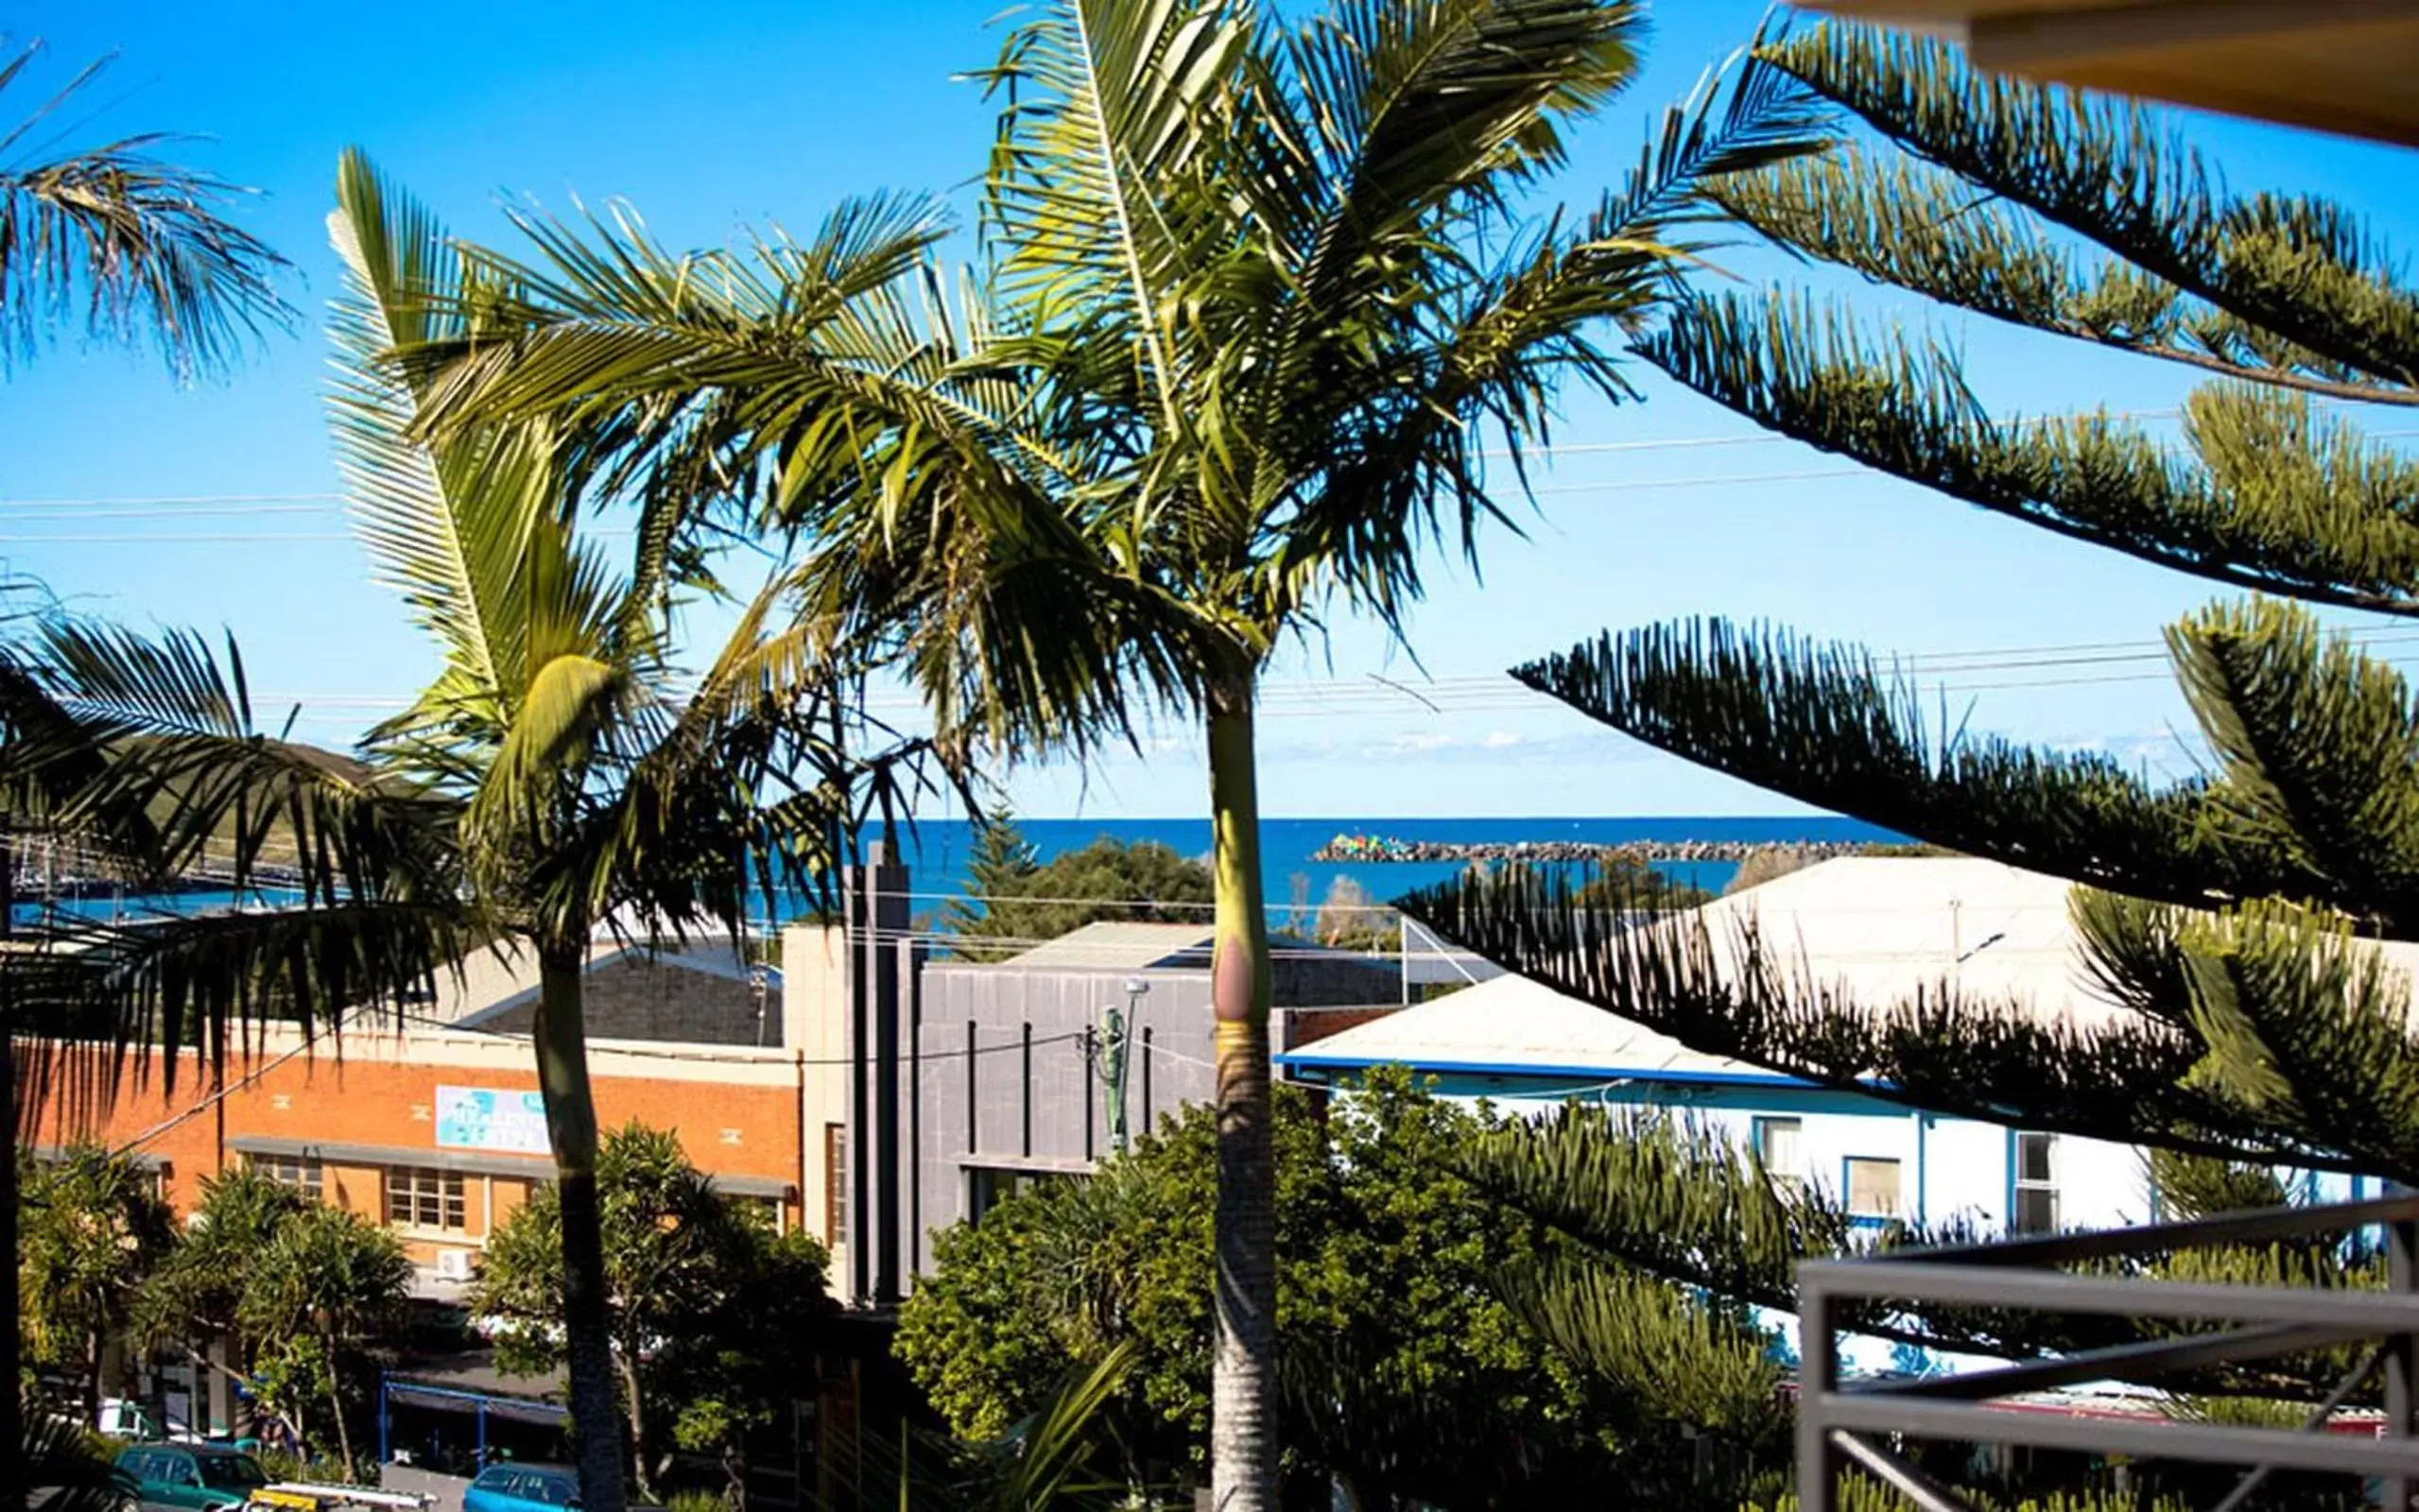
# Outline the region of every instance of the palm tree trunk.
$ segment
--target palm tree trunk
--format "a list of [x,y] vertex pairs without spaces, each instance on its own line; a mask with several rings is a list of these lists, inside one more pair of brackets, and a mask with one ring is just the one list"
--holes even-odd
[[1216,696],[1207,720],[1216,886],[1216,939],[1213,962],[1217,1093],[1216,1329],[1211,1433],[1212,1505],[1218,1512],[1275,1512],[1277,1466],[1274,1208],[1269,1030],[1271,979],[1261,875],[1252,680],[1247,675]]
[[358,1477],[341,1395],[335,1346],[333,1340],[322,1340],[326,1357],[330,1404],[337,1434],[340,1458],[348,1485],[357,1483]]
[[631,1347],[616,1353],[616,1362],[622,1385],[632,1450],[632,1462],[637,1489],[644,1500],[651,1503],[657,1499],[648,1452],[644,1409],[636,1366],[636,1343],[632,1340]]
[[97,1329],[86,1333],[84,1353],[83,1389],[84,1427],[90,1431],[97,1428],[103,1394],[103,1367],[106,1338]]
[[[5,1148],[0,1148],[0,1512],[18,1512],[26,1505],[23,1463],[25,1429],[20,1390],[22,1376],[19,1281],[19,1226],[17,1090],[13,1057],[14,990],[9,974],[9,951],[0,945],[0,1133],[6,1136]],[[13,933],[15,859],[7,816],[0,813],[0,942]]]
[[557,1172],[564,1273],[564,1314],[570,1401],[583,1512],[626,1512],[621,1423],[616,1405],[609,1340],[596,1171],[598,1138],[584,1044],[582,985],[586,941],[581,939],[541,945],[541,1000],[533,1027],[538,1071]]

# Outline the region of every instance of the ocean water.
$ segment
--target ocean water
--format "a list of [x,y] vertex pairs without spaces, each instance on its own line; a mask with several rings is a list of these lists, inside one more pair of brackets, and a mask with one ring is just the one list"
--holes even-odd
[[[1430,818],[1276,818],[1262,821],[1264,892],[1270,904],[1285,907],[1298,898],[1314,908],[1339,877],[1349,877],[1379,902],[1452,878],[1461,868],[1460,863],[1314,862],[1311,856],[1339,833],[1365,833],[1410,840],[1467,844],[1506,844],[1523,841],[1614,844],[1628,842],[1888,843],[1901,837],[1862,821],[1833,816],[1789,817],[1684,816],[1663,817]],[[1157,841],[1188,857],[1207,858],[1213,842],[1208,819],[1017,819],[1017,826],[1045,860],[1108,835],[1131,841]],[[898,833],[899,849],[909,869],[915,912],[922,914],[963,890],[974,831],[966,820],[926,821]],[[1735,861],[1658,862],[1657,867],[1677,880],[1719,893],[1738,868]]]
[[[1454,876],[1457,863],[1313,862],[1311,856],[1339,833],[1368,833],[1409,840],[1474,844],[1529,841],[1612,844],[1635,841],[1782,843],[1892,841],[1900,837],[1861,821],[1831,816],[1802,817],[1684,816],[1680,817],[1415,818],[1276,818],[1262,821],[1263,876],[1267,901],[1279,908],[1298,901],[1314,909],[1339,877],[1349,877],[1380,902]],[[933,819],[900,827],[895,838],[909,871],[912,912],[925,916],[964,890],[974,828],[964,819]],[[1045,861],[1104,836],[1163,843],[1185,857],[1207,859],[1213,842],[1208,819],[1018,819],[1018,827]],[[148,914],[210,912],[231,907],[233,896],[220,889],[158,897],[95,897],[66,902],[61,906],[86,917],[133,919]],[[1673,878],[1718,893],[1737,868],[1735,861],[1658,862]],[[802,901],[786,901],[779,914],[792,918],[804,908]],[[20,920],[30,920],[34,910],[21,904]]]

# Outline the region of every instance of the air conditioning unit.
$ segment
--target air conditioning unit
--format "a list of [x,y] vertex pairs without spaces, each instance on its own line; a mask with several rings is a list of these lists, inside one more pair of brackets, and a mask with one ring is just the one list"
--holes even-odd
[[446,1248],[438,1251],[436,1268],[438,1276],[442,1280],[466,1282],[472,1279],[475,1259],[469,1249]]

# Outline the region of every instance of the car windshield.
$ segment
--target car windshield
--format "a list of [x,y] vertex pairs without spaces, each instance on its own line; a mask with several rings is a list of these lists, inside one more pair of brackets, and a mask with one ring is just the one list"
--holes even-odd
[[198,1455],[198,1464],[202,1483],[209,1487],[251,1489],[268,1484],[268,1478],[258,1463],[249,1455]]

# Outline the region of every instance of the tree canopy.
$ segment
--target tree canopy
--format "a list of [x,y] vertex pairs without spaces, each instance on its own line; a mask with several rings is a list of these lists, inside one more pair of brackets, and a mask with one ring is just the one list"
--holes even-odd
[[141,1286],[174,1244],[175,1231],[167,1206],[159,1194],[157,1175],[133,1159],[88,1143],[64,1147],[52,1159],[38,1160],[22,1148],[11,1155],[20,1164],[17,1210],[18,1327],[30,1363],[65,1372],[78,1386],[83,1421],[94,1422],[103,1388],[104,1349],[131,1320]]
[[[825,1290],[826,1253],[801,1229],[779,1235],[756,1205],[716,1192],[710,1178],[686,1158],[675,1134],[633,1123],[605,1136],[597,1168],[612,1358],[637,1449],[638,1485],[651,1494],[674,1449],[740,1464],[748,1437],[791,1399],[812,1394],[819,1332],[833,1311]],[[550,1373],[562,1366],[564,1276],[558,1191],[549,1184],[500,1223],[491,1236],[467,1304],[475,1316],[493,1322],[498,1364],[514,1374]]]
[[969,867],[967,897],[950,900],[942,911],[955,952],[974,959],[1000,959],[1095,921],[1207,923],[1215,887],[1209,868],[1154,840],[1131,841],[1106,834],[1043,863],[1011,820],[1003,816],[979,825]]
[[[1302,1092],[1279,1089],[1277,1202],[1287,1465],[1305,1483],[1339,1476],[1365,1505],[1497,1506],[1505,1496],[1581,1497],[1607,1485],[1687,1486],[1694,1472],[1678,1427],[1685,1421],[1769,1452],[1779,1422],[1778,1370],[1766,1337],[1738,1316],[1703,1313],[1676,1289],[1637,1280],[1623,1301],[1634,1350],[1599,1370],[1583,1367],[1540,1338],[1499,1293],[1498,1281],[1552,1247],[1516,1211],[1496,1206],[1456,1172],[1460,1154],[1496,1124],[1492,1115],[1431,1097],[1398,1070],[1374,1074],[1366,1091],[1317,1113]],[[1214,1155],[1209,1111],[1196,1108],[1170,1120],[1093,1175],[1026,1191],[939,1240],[936,1268],[903,1307],[898,1350],[954,1427],[971,1438],[998,1434],[1045,1398],[1066,1369],[1132,1347],[1133,1366],[1111,1408],[1107,1433],[1134,1457],[1133,1470],[1199,1466],[1208,1440]]]

